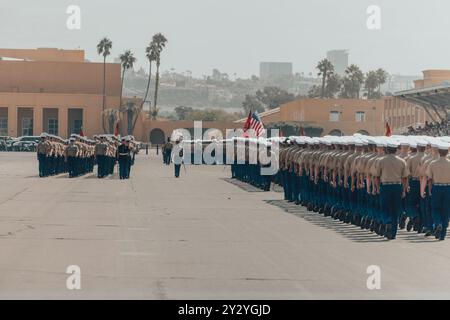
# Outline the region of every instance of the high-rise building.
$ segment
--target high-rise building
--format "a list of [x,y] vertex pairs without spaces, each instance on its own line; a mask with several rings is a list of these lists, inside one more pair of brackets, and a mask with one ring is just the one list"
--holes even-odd
[[348,59],[349,55],[348,50],[331,50],[327,52],[327,59],[332,63],[334,67],[335,73],[342,75],[345,73],[345,70],[348,66]]
[[282,76],[292,76],[293,72],[293,64],[290,62],[261,62],[260,65],[260,78],[263,79],[271,79],[276,78]]

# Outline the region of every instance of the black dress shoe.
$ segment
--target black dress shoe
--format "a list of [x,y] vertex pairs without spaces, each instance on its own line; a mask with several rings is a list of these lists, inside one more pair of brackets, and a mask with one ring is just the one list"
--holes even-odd
[[336,206],[332,206],[330,209],[330,215],[333,216],[336,211]]
[[348,224],[350,224],[352,221],[353,216],[351,212],[347,212],[346,215],[344,222]]
[[361,218],[361,224],[360,222],[362,229],[367,229],[368,217],[365,217],[365,216]]
[[406,215],[402,214],[400,218],[399,225],[399,229],[401,230],[405,228],[406,221],[407,217]]
[[392,238],[393,240],[392,230],[392,226],[391,224],[387,224],[386,227],[385,235],[387,239],[391,240]]
[[370,218],[366,217],[365,222],[365,228],[366,230],[370,230],[371,229],[372,221]]
[[442,229],[442,225],[438,225],[435,230],[434,235],[436,239],[440,239],[441,237]]
[[359,215],[355,215],[357,216],[354,216],[353,221],[352,221],[354,225],[359,226],[361,226],[362,222],[361,217]]
[[384,224],[380,224],[379,229],[379,235],[381,236],[385,236],[386,226]]
[[409,220],[406,226],[406,229],[409,233],[413,228],[414,224],[414,220],[410,219]]
[[414,223],[413,230],[414,231],[420,233],[422,233],[422,230],[423,228],[421,224],[420,219],[416,218]]
[[341,213],[340,209],[339,211],[335,211],[332,217],[334,218],[332,219],[338,220]]

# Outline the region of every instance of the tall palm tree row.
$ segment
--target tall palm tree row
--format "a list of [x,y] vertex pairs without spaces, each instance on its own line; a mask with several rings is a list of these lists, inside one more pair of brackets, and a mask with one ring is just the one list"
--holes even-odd
[[136,61],[136,59],[131,51],[132,50],[126,50],[124,53],[119,56],[121,63],[122,69],[121,86],[120,97],[120,101],[119,108],[123,107],[122,106],[122,97],[124,81],[125,72],[129,69],[133,68],[134,64]]
[[155,90],[154,97],[154,105],[153,109],[151,113],[153,118],[156,118],[157,112],[157,103],[159,84],[159,79],[160,77],[159,72],[161,61],[161,53],[165,47],[167,41],[166,37],[162,34],[158,33],[153,36],[152,42],[153,42],[155,47],[154,56],[156,64]]
[[322,77],[321,98],[325,98],[325,91],[327,78],[328,80],[334,72],[334,67],[331,62],[327,59],[324,59],[320,61],[316,67],[319,71],[318,76]]
[[156,59],[156,46],[154,42],[152,41],[146,48],[146,56],[149,62],[149,69],[147,85],[146,90],[141,106],[142,109],[144,107],[143,106],[147,100],[149,92],[151,80],[152,72],[152,64]]
[[[97,50],[98,54],[103,56],[103,93],[102,108],[102,112],[106,111],[105,110],[106,90],[106,57],[110,55],[112,47],[112,42],[109,38],[105,37],[97,44]],[[106,132],[104,121],[102,121],[103,131]]]
[[361,86],[364,82],[364,75],[360,68],[357,65],[353,64],[345,69],[345,73],[346,77],[349,81],[351,89],[351,98],[354,98],[359,99],[360,95]]
[[365,89],[364,96],[370,99],[379,99],[382,95],[381,90],[381,86],[387,82],[389,75],[386,71],[381,68],[367,72],[365,75],[358,66],[354,64],[352,64],[345,69],[345,73],[342,77],[335,73],[333,64],[328,59],[322,59],[317,63],[316,68],[318,71],[318,75],[321,79],[321,85],[316,85],[312,86],[308,93],[308,97],[313,98],[333,98],[337,96],[341,98],[350,99],[359,99],[362,88]]
[[380,68],[375,71],[376,73],[377,80],[378,84],[378,92],[381,97],[381,86],[387,82],[389,75],[384,69]]
[[[121,80],[120,99],[119,108],[121,112],[127,113],[128,125],[128,133],[131,134],[134,130],[135,125],[144,104],[147,100],[149,94],[152,74],[152,65],[154,61],[156,64],[155,89],[153,107],[150,112],[151,116],[155,119],[158,112],[157,105],[160,75],[161,54],[167,43],[167,38],[161,33],[157,33],[152,37],[152,41],[146,48],[146,56],[149,62],[149,72],[146,91],[143,101],[140,108],[134,105],[134,103],[128,103],[126,107],[122,107],[123,97],[122,98],[126,70],[132,69],[136,60],[131,50],[127,50],[119,56],[121,63],[122,71]],[[103,119],[102,124],[104,133],[107,133],[106,123],[108,123],[109,131],[111,131],[111,124],[114,118],[118,121],[119,118],[116,112],[111,110],[105,110],[106,100],[106,59],[111,54],[112,42],[109,38],[105,37],[97,44],[97,50],[98,54],[103,56],[103,94],[102,111]]]
[[364,86],[367,91],[367,98],[370,99],[378,98],[379,92],[374,91],[379,87],[377,72],[375,71],[370,71],[366,74]]

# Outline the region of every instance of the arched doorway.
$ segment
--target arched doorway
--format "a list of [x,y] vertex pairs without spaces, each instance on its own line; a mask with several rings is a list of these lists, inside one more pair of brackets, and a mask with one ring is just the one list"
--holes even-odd
[[364,130],[359,130],[357,133],[364,135],[370,136],[370,133],[368,131]]
[[158,128],[154,128],[156,129],[152,129],[150,133],[150,143],[155,145],[160,144],[164,144],[165,142],[165,135],[164,131]]
[[341,130],[337,129],[334,129],[330,131],[329,135],[334,136],[343,136],[343,132]]

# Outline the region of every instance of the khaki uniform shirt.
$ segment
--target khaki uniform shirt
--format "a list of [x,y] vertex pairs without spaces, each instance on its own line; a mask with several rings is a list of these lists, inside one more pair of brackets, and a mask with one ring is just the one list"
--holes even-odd
[[433,180],[433,184],[450,184],[450,161],[448,158],[444,157],[440,157],[439,159],[431,161],[427,169],[426,174],[428,178]]
[[66,148],[65,152],[67,157],[73,157],[77,156],[77,154],[79,150],[78,146],[75,144],[69,144]]
[[50,150],[51,147],[49,141],[43,141],[45,142],[40,141],[37,146],[37,150],[38,154],[42,154],[47,155]]
[[107,154],[108,145],[105,143],[97,143],[95,146],[95,154],[98,155],[102,156]]
[[387,155],[380,159],[377,169],[377,174],[380,178],[381,183],[401,183],[403,178],[409,177],[409,172],[405,160],[395,155],[389,154],[391,155]]
[[420,176],[420,171],[419,171],[421,159],[424,157],[424,153],[422,152],[417,152],[409,157],[407,160],[407,165],[412,179],[418,179]]

